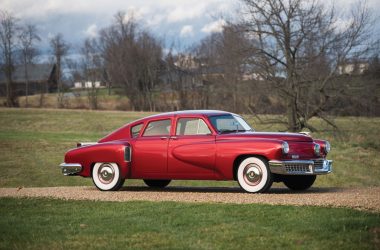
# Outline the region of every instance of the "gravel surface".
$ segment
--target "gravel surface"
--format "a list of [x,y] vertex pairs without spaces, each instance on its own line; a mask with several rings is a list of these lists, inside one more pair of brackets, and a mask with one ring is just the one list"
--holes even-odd
[[68,200],[88,200],[117,201],[121,202],[134,200],[145,201],[169,201],[192,202],[223,203],[253,203],[274,204],[304,206],[347,207],[362,210],[372,211],[377,213],[380,212],[380,187],[360,188],[312,188],[307,191],[301,192],[293,192],[285,188],[272,188],[269,193],[261,194],[250,194],[242,192],[240,188],[235,188],[183,187],[168,187],[162,190],[152,189],[145,187],[125,187],[121,190],[117,192],[103,192],[99,191],[94,187],[82,186],[76,187],[56,187],[34,188],[0,188],[0,197],[46,197],[63,199]]

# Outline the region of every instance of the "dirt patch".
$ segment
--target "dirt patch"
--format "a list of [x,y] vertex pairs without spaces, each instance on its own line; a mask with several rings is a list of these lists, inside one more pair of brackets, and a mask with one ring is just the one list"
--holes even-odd
[[161,190],[144,187],[125,187],[119,191],[115,192],[104,192],[98,191],[95,187],[82,186],[78,187],[56,187],[34,188],[0,188],[0,197],[46,197],[70,200],[89,200],[116,201],[120,202],[136,200],[143,201],[168,201],[191,202],[228,203],[248,204],[253,203],[284,205],[309,206],[340,207],[346,207],[361,210],[366,210],[376,212],[380,212],[380,187],[358,188],[311,188],[310,190],[302,192],[293,192],[284,188],[272,188],[269,193],[261,194],[250,194],[242,192],[240,188],[233,187],[229,188],[187,187],[168,187]]

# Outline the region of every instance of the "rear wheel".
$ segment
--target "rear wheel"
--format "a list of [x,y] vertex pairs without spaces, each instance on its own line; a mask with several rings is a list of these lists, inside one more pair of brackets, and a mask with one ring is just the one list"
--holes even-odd
[[282,177],[284,183],[289,189],[296,190],[305,190],[311,187],[315,181],[316,179],[316,175],[288,175]]
[[271,186],[273,182],[272,175],[270,171],[266,160],[261,159],[256,157],[250,157],[243,160],[240,164],[237,170],[237,179],[240,186],[242,188],[247,192],[253,193],[266,192]]
[[167,186],[171,181],[172,180],[149,180],[145,179],[143,180],[146,185],[150,187],[157,188],[163,188]]
[[92,176],[93,182],[98,189],[102,191],[117,191],[123,186],[125,179],[121,177],[120,170],[117,164],[115,163],[96,163],[93,168],[92,171]]

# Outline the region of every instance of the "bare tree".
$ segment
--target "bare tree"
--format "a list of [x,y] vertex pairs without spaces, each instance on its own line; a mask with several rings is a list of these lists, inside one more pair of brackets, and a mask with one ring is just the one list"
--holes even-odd
[[51,50],[53,55],[53,59],[56,65],[56,69],[57,91],[57,96],[58,106],[59,108],[63,108],[64,104],[64,88],[62,78],[62,72],[63,60],[64,58],[67,54],[70,48],[68,44],[64,39],[62,34],[58,33],[58,34],[51,38],[50,41]]
[[2,64],[2,70],[4,71],[6,78],[6,105],[10,107],[18,105],[15,90],[14,92],[12,81],[12,76],[14,69],[14,54],[16,49],[17,43],[18,19],[8,12],[4,11],[0,11],[0,41],[1,55],[3,63]]
[[202,73],[204,82],[204,87],[213,87],[213,97],[208,90],[208,97],[214,107],[221,109],[226,109],[235,112],[244,112],[245,106],[243,98],[247,91],[242,89],[244,78],[248,72],[247,61],[248,57],[246,53],[240,53],[249,46],[249,41],[239,27],[239,25],[228,24],[224,26],[222,33],[214,33],[202,40],[200,44],[196,48],[196,52],[199,63],[199,68]]
[[98,109],[98,87],[95,85],[99,82],[103,80],[103,74],[102,70],[103,66],[102,58],[95,40],[93,39],[86,39],[81,49],[82,60],[80,65],[82,76],[82,81],[86,84],[90,83],[90,86],[85,86],[87,93],[90,109]]
[[243,51],[251,55],[250,63],[265,80],[273,84],[280,98],[286,106],[288,120],[284,121],[290,131],[298,131],[304,128],[315,130],[308,122],[312,117],[320,117],[333,126],[336,126],[325,114],[327,107],[340,92],[341,88],[333,86],[338,66],[348,57],[352,57],[363,51],[363,47],[369,39],[368,27],[370,19],[369,11],[365,5],[357,4],[347,19],[347,25],[339,25],[339,16],[333,6],[327,6],[324,1],[290,0],[286,1],[268,0],[259,1],[253,0],[241,0],[245,7],[242,14],[243,18],[242,22],[246,36],[252,39],[252,45],[249,51]]
[[204,99],[202,93],[202,77],[199,70],[195,57],[190,51],[186,53],[181,53],[174,55],[171,53],[168,54],[165,59],[166,65],[165,74],[165,80],[169,85],[170,89],[172,93],[172,103],[175,106],[170,109],[174,110],[183,109],[190,109],[207,108],[207,104],[204,103]]
[[107,75],[112,83],[123,88],[123,93],[128,97],[133,110],[155,110],[153,95],[153,91],[158,81],[158,74],[162,58],[162,47],[160,42],[146,31],[142,30],[137,23],[133,16],[129,16],[122,12],[118,12],[115,16],[114,24],[111,26],[101,31],[99,41],[105,63]]
[[21,31],[18,36],[20,44],[22,59],[22,61],[24,68],[25,85],[26,107],[28,107],[29,84],[29,78],[28,65],[34,64],[33,63],[33,61],[37,54],[37,50],[35,46],[35,42],[37,42],[41,40],[39,36],[38,37],[38,32],[36,26],[34,25],[29,24],[22,27],[21,26]]

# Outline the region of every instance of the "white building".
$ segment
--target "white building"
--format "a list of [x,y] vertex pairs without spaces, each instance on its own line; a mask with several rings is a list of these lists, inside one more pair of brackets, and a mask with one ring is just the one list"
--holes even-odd
[[343,74],[349,74],[347,75],[356,74],[363,74],[366,69],[367,71],[369,67],[369,63],[365,62],[355,62],[351,63],[348,63],[339,65],[338,68],[338,74],[342,75]]
[[74,84],[74,88],[78,89],[83,88],[100,88],[102,87],[100,81],[90,82],[92,81],[87,81],[85,82],[75,82]]

